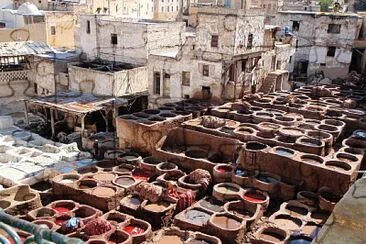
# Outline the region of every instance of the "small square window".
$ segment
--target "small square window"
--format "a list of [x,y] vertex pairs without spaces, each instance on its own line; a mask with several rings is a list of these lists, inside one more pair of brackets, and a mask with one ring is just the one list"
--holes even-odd
[[90,21],[88,20],[87,19],[87,24],[86,33],[89,34],[91,33],[90,25]]
[[320,63],[320,66],[326,66],[326,63]]
[[247,49],[252,49],[253,45],[253,34],[249,34],[248,37]]
[[218,35],[212,35],[211,38],[211,47],[218,47]]
[[184,71],[182,73],[182,85],[189,86],[190,86],[190,72]]
[[56,35],[56,27],[55,26],[51,26],[51,35]]
[[328,47],[327,56],[330,57],[334,57],[335,56],[336,48],[337,47]]
[[209,74],[209,65],[203,65],[203,71],[202,72],[203,76],[207,76],[208,78]]
[[246,71],[246,66],[247,60],[242,60],[241,65],[241,71],[244,72]]
[[328,24],[328,28],[327,32],[329,33],[333,33],[338,34],[339,32],[340,34],[341,26],[340,24]]
[[299,21],[293,21],[292,26],[292,31],[299,31],[300,23]]
[[112,33],[111,36],[111,44],[113,45],[117,45],[118,41],[117,34]]

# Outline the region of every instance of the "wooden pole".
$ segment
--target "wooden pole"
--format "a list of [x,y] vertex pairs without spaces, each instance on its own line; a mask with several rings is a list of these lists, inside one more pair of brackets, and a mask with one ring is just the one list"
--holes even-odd
[[51,126],[52,137],[56,136],[55,135],[55,127],[54,114],[52,109],[50,109]]
[[25,118],[27,126],[29,126],[29,122],[28,111],[27,101],[24,101],[25,107],[25,112],[24,110],[25,114]]

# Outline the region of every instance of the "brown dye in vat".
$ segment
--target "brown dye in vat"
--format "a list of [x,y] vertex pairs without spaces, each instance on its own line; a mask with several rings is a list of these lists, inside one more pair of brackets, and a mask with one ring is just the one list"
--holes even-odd
[[217,216],[213,218],[213,223],[222,228],[227,229],[236,229],[240,227],[241,223],[235,220],[236,219],[229,218],[225,216]]
[[107,187],[102,187],[102,186],[100,187],[95,187],[93,191],[92,190],[92,194],[93,194],[100,197],[111,197],[115,195],[115,190],[111,188]]
[[307,209],[301,207],[293,206],[286,206],[286,209],[288,213],[292,216],[293,216],[297,217],[306,215],[308,213]]
[[293,220],[286,218],[276,218],[274,221],[277,226],[283,229],[290,230],[294,230],[299,228],[299,225],[294,222]]
[[159,244],[182,244],[184,243],[181,237],[177,236],[169,235],[164,235],[160,241],[159,240]]
[[145,206],[145,209],[153,212],[161,212],[165,210],[169,205],[169,204],[165,202],[162,202],[158,203],[151,203]]
[[244,219],[248,219],[252,217],[253,215],[253,213],[245,209],[237,208],[235,209],[233,209],[229,210],[231,214],[235,215],[236,216],[240,217]]
[[108,182],[109,180],[109,182],[113,180],[115,177],[115,175],[111,173],[100,173],[102,174],[97,174],[92,177],[95,179],[101,181]]
[[190,241],[186,244],[210,244],[211,242],[204,240],[199,239],[195,239]]
[[233,194],[238,192],[240,191],[236,188],[231,186],[221,186],[217,188],[218,191],[222,193],[229,194]]

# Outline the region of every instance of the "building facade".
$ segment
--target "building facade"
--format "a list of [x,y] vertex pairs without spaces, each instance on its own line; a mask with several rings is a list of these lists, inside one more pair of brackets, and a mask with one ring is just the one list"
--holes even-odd
[[355,39],[358,37],[362,21],[360,17],[356,14],[307,12],[301,11],[280,11],[275,21],[282,28],[288,27],[296,36],[297,40],[295,57],[293,57],[294,67],[294,75],[298,77],[304,77],[313,75],[318,72],[323,72],[325,76],[331,79],[345,76],[348,72],[352,57],[352,47]]

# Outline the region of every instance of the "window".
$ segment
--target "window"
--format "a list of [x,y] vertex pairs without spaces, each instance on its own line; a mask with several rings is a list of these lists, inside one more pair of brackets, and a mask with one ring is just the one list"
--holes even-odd
[[289,61],[290,64],[292,61],[292,56],[290,56]]
[[154,84],[153,90],[154,94],[156,94],[160,95],[160,72],[154,72],[154,82],[153,86]]
[[172,12],[174,12],[174,6],[172,6],[171,9]]
[[51,35],[56,35],[56,27],[55,26],[51,26]]
[[195,44],[192,45],[192,50],[195,50]]
[[298,42],[300,41],[296,40],[296,48],[298,48]]
[[247,60],[242,60],[241,65],[241,71],[244,72],[246,71],[246,66]]
[[178,5],[177,7],[176,5],[176,11],[180,10],[179,9]]
[[211,90],[209,86],[202,86],[202,91],[201,89],[202,94],[202,98],[205,99],[206,99],[210,98],[211,94]]
[[234,81],[235,77],[234,78],[235,74],[235,64],[232,64],[229,69],[229,81]]
[[211,38],[211,47],[218,47],[218,35],[212,35]]
[[326,66],[326,63],[320,63],[320,66]]
[[45,16],[33,16],[33,23],[41,23],[45,22],[44,17]]
[[183,71],[182,74],[182,85],[189,86],[190,86],[190,72],[187,71]]
[[161,12],[164,12],[164,7],[161,7]]
[[36,83],[34,83],[34,93],[37,94],[38,94],[38,84]]
[[341,25],[339,24],[328,24],[328,28],[327,32],[330,33],[334,33],[336,34],[340,33]]
[[292,26],[292,31],[299,31],[300,26],[300,22],[298,21],[293,21]]
[[90,34],[90,22],[91,21],[87,20],[87,24],[86,31],[87,34]]
[[112,33],[111,36],[111,44],[113,45],[117,45],[118,41],[117,34]]
[[203,76],[207,76],[208,78],[209,74],[209,65],[203,65],[203,71],[202,72]]
[[327,56],[330,57],[334,57],[335,55],[336,47],[328,47]]
[[248,37],[247,49],[251,49],[252,48],[253,40],[253,34],[249,34]]

